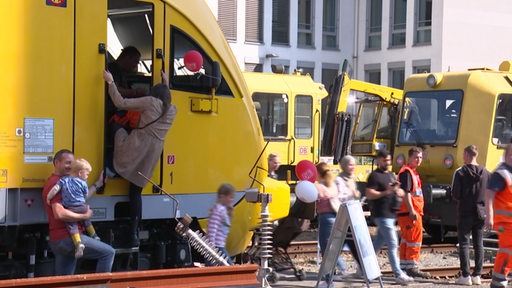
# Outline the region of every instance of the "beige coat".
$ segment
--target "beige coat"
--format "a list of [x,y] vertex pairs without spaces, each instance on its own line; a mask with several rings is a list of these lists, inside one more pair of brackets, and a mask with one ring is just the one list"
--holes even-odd
[[[119,175],[136,185],[140,187],[144,187],[149,182],[137,173],[140,172],[150,179],[163,150],[164,141],[167,133],[172,124],[177,112],[177,107],[172,104],[167,113],[157,121],[142,129],[133,129],[129,135],[124,129],[120,129],[116,132],[114,142],[114,167]],[[152,96],[147,96],[139,98],[123,98],[118,91],[115,85],[109,85],[109,94],[115,106],[120,109],[136,111],[141,112],[140,121],[138,127],[143,127],[148,123],[152,122],[160,116],[163,106],[162,101]]]

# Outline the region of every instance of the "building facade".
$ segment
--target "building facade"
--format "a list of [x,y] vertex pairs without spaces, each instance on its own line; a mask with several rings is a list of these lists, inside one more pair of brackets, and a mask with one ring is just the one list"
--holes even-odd
[[504,0],[300,0],[207,0],[231,46],[242,70],[270,72],[274,68],[282,67],[288,73],[298,69],[310,74],[314,80],[329,85],[336,74],[340,72],[344,59],[348,61],[348,70],[353,78],[402,89],[406,77],[414,73],[464,70],[469,68],[482,67],[497,68],[502,60],[512,58],[509,48],[512,43],[506,32],[511,31],[512,1]]

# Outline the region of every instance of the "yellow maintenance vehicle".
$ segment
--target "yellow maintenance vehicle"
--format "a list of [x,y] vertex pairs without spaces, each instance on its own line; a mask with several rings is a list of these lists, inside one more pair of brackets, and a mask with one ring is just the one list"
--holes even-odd
[[378,150],[385,149],[393,151],[395,135],[395,128],[398,122],[399,109],[403,95],[402,90],[362,81],[350,79],[346,72],[342,72],[336,78],[330,90],[330,95],[322,141],[322,156],[323,161],[334,164],[338,163],[344,155],[351,154],[357,161],[356,178],[359,183],[366,182],[368,176],[374,168],[373,160]]
[[[396,124],[398,119],[398,108],[402,98],[401,90],[357,80],[351,80],[346,72],[340,73],[336,78],[329,94],[321,83],[314,82],[309,75],[302,75],[298,72],[291,74],[282,74],[243,72],[252,96],[260,122],[265,140],[269,142],[266,153],[277,153],[280,157],[281,165],[278,171],[278,179],[285,180],[292,185],[296,183],[295,166],[302,160],[308,160],[316,164],[322,161],[331,164],[333,169],[339,171],[338,163],[343,155],[352,154],[358,161],[358,181],[365,182],[367,176],[372,170],[373,157],[379,149],[392,149]],[[322,107],[322,99],[329,97],[328,107]],[[322,128],[322,116],[326,118],[324,126]]]
[[503,61],[497,70],[486,68],[477,68],[459,72],[444,72],[412,75],[406,81],[404,87],[404,105],[401,113],[396,142],[393,168],[396,172],[407,159],[407,151],[413,146],[418,146],[424,149],[423,162],[418,170],[422,179],[425,202],[424,226],[427,232],[435,238],[442,239],[446,232],[456,229],[456,204],[451,197],[450,187],[454,171],[463,164],[463,149],[469,145],[477,145],[479,152],[478,162],[492,171],[502,159],[505,146],[510,142],[512,133],[512,61]]
[[277,172],[279,180],[284,180],[293,185],[297,180],[295,173],[295,167],[301,160],[308,160],[317,164],[320,160],[321,109],[322,101],[328,94],[323,84],[315,82],[309,75],[303,75],[299,72],[291,74],[280,74],[249,72],[242,72],[248,86],[257,111],[264,138],[268,141],[267,154],[272,153],[278,154],[282,163]]
[[[89,181],[95,181],[105,164],[107,122],[105,109],[106,89],[102,74],[107,64],[115,59],[114,46],[135,46],[142,52],[139,73],[131,75],[130,82],[133,87],[147,88],[161,81],[159,70],[168,71],[173,104],[177,106],[178,113],[166,138],[161,158],[151,178],[152,183],[143,190],[143,201],[138,269],[188,266],[200,256],[189,252],[188,242],[172,230],[186,213],[193,218],[192,226],[197,229],[208,215],[209,208],[215,203],[217,189],[221,183],[230,182],[236,189],[233,219],[226,247],[232,256],[243,252],[250,241],[253,229],[259,225],[262,206],[259,196],[254,197],[254,191],[272,196],[269,206],[270,221],[287,216],[290,202],[288,185],[267,177],[267,160],[262,156],[265,144],[255,108],[244,79],[230,48],[208,6],[201,0],[174,1],[168,0],[98,0],[92,1],[70,0],[20,1],[0,1],[2,43],[0,53],[4,55],[0,117],[0,255],[0,278],[50,275],[53,267],[51,254],[46,254],[48,227],[41,191],[46,180],[53,171],[52,158],[56,151],[65,148],[88,160],[94,168]],[[127,237],[128,183],[120,177],[108,180],[104,193],[92,197],[88,203],[94,212],[93,221],[101,239],[117,248],[122,247]],[[184,62],[185,54],[193,49],[202,56],[203,64],[196,73],[188,70]],[[246,201],[246,188],[253,188],[251,201]],[[160,189],[177,199],[177,203]]]

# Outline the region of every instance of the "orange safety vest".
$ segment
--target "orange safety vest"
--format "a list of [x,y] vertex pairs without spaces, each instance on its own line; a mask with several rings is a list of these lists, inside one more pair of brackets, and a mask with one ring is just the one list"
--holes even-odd
[[[399,175],[407,170],[410,174],[412,178],[412,190],[410,191],[413,209],[422,216],[424,215],[423,209],[424,207],[424,200],[422,190],[422,183],[419,174],[414,170],[407,165],[403,165],[398,174]],[[397,214],[410,213],[404,201],[402,201],[401,207]]]
[[506,185],[504,189],[495,194],[493,209],[494,211],[494,223],[512,223],[512,175],[507,169],[503,167],[499,167],[496,171],[504,180]]

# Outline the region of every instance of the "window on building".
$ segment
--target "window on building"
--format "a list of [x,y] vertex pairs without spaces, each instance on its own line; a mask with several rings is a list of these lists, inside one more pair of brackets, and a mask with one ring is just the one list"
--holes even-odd
[[321,81],[324,85],[327,90],[329,90],[335,79],[338,74],[338,68],[335,69],[331,68],[322,68],[322,79]]
[[302,75],[306,75],[309,74],[313,80],[314,78],[314,67],[308,67],[298,66],[297,69],[299,72],[300,70]]
[[416,12],[415,35],[415,44],[431,44],[431,39],[432,17],[432,0],[416,0],[416,6],[415,10]]
[[323,11],[323,41],[322,45],[323,49],[338,49],[338,43],[337,39],[338,33],[338,2],[340,1],[334,0],[324,0]]
[[405,72],[404,68],[391,68],[393,69],[389,69],[389,86],[399,89],[403,89],[404,85],[405,76]]
[[367,39],[366,48],[374,50],[381,49],[382,20],[382,0],[368,0],[367,19]]
[[430,73],[431,71],[431,60],[429,59],[418,59],[412,61],[412,73],[415,74],[426,73]]
[[[329,93],[331,89],[336,77],[338,73],[339,68],[337,64],[324,64],[324,66],[322,69],[322,79],[321,81],[324,86]],[[325,97],[322,101],[322,127],[324,127],[324,124],[326,120],[327,110],[327,106],[329,102],[329,97]],[[324,67],[328,65],[328,68]]]
[[366,75],[365,76],[366,80],[364,81],[371,83],[380,85],[381,81],[381,74],[380,70],[372,70],[364,72]]
[[264,7],[263,0],[246,0],[246,11],[245,15],[246,19],[245,36],[245,41],[255,43],[263,43],[263,25],[264,27],[263,15]]
[[314,0],[299,0],[298,3],[298,44],[297,42],[298,47],[312,47],[314,44],[314,37],[313,33],[314,29],[314,22],[313,18],[314,12]]
[[415,74],[428,73],[432,72],[430,70],[430,66],[417,66],[413,67],[413,73]]
[[218,6],[218,21],[221,28],[224,34],[226,39],[229,40],[236,41],[237,37],[236,38],[237,23],[236,18],[237,20],[237,11],[236,7],[237,5],[236,0],[226,0],[222,1],[219,1]]
[[272,44],[289,45],[290,11],[290,0],[272,0]]
[[407,4],[407,0],[391,0],[391,19],[390,23],[391,27],[390,27],[391,47],[401,47],[405,46],[406,36],[406,22]]

